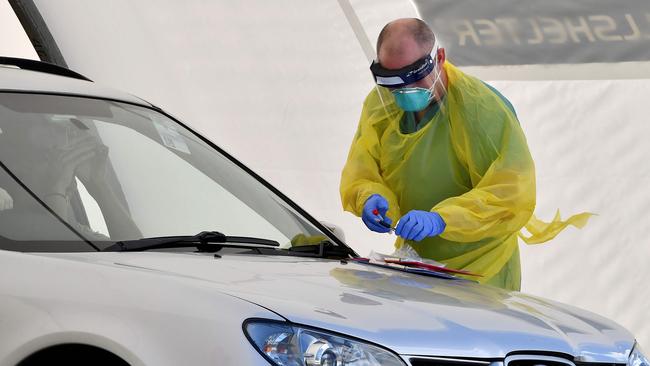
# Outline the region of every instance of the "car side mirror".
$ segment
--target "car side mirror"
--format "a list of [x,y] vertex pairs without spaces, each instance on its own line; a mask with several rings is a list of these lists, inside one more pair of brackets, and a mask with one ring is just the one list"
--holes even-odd
[[344,242],[345,242],[345,234],[342,228],[336,225],[324,221],[320,221],[320,223],[328,229],[339,239]]

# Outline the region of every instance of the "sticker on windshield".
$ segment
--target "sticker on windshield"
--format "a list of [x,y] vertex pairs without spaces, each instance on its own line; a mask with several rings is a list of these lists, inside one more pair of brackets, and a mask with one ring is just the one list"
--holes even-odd
[[166,126],[154,120],[154,124],[159,134],[164,145],[172,149],[188,154],[190,154],[189,148],[181,134],[172,126]]

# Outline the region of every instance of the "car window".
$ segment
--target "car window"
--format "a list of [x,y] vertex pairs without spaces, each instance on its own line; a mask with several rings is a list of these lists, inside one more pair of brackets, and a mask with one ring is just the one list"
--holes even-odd
[[[66,96],[0,93],[0,155],[7,172],[0,188],[11,185],[26,198],[24,203],[16,199],[12,208],[0,212],[7,217],[12,216],[26,225],[43,212],[44,205],[48,215],[57,218],[63,228],[77,233],[77,240],[85,239],[97,243],[131,240],[156,236],[194,235],[202,231],[219,231],[227,235],[259,237],[277,241],[286,247],[311,237],[323,237],[322,233],[274,193],[235,164],[175,121],[152,109],[118,102]],[[47,240],[52,229],[33,225],[29,238]],[[0,235],[18,240],[27,238],[0,226]],[[24,189],[16,189],[16,183],[24,185]]]

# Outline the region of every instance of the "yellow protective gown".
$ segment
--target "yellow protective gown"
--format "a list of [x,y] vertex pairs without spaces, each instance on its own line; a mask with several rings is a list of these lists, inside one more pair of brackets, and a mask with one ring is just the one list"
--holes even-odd
[[[399,124],[405,113],[396,106],[390,92],[380,87],[375,88],[365,100],[358,128],[342,174],[340,192],[344,209],[359,216],[367,198],[373,194],[380,194],[389,201],[388,216],[395,222],[412,209],[439,212],[446,224],[446,230],[439,236],[409,243],[421,256],[445,263],[452,268],[465,270],[482,275],[479,281],[508,289],[520,289],[520,273],[518,243],[518,233],[525,225],[531,234],[527,237],[520,235],[527,243],[541,243],[552,238],[569,224],[580,227],[585,224],[589,214],[579,214],[563,222],[558,215],[550,225],[537,220],[533,215],[535,204],[535,169],[523,132],[515,115],[505,104],[503,100],[479,80],[463,73],[446,61],[444,65],[448,78],[447,94],[440,105],[440,109],[425,126],[415,132],[407,134],[401,132]],[[402,247],[404,240],[398,237],[396,247]]]

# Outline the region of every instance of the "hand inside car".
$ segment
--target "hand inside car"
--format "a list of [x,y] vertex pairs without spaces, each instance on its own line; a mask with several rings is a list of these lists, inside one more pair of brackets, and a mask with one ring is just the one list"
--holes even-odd
[[106,163],[107,149],[97,138],[86,131],[82,130],[71,135],[66,144],[52,148],[48,155],[48,171],[47,178],[49,179],[50,189],[49,194],[64,194],[76,176],[90,189],[96,185],[96,182],[102,181],[102,174],[105,170]]
[[92,152],[92,156],[88,159],[83,160],[77,167],[75,171],[76,175],[91,193],[98,189],[106,183],[105,177],[108,160],[108,147],[97,141],[97,144]]
[[7,210],[9,210],[13,208],[13,200],[12,198],[7,191],[1,188],[0,189],[0,211]]

